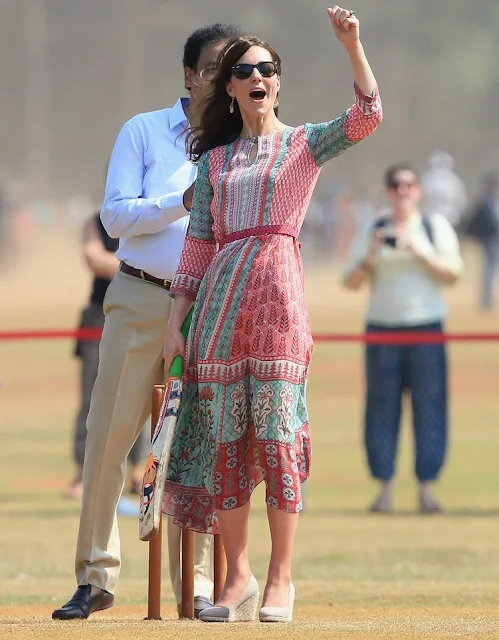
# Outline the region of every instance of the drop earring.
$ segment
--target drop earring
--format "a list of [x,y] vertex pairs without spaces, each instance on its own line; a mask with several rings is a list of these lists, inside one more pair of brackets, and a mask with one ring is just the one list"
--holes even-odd
[[233,114],[234,112],[234,105],[235,99],[233,96],[229,106],[229,110],[230,114]]

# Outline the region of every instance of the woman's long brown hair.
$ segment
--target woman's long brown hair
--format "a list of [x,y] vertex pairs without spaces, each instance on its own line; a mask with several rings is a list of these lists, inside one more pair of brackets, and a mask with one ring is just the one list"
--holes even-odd
[[[262,47],[268,51],[272,60],[278,63],[278,75],[281,76],[281,61],[277,53],[265,42],[255,36],[240,36],[230,40],[221,51],[217,59],[218,72],[212,83],[212,89],[201,105],[201,116],[199,126],[192,128],[187,141],[189,158],[196,163],[204,153],[216,147],[230,144],[238,138],[242,130],[243,122],[238,103],[234,100],[234,112],[230,113],[229,108],[231,99],[226,90],[226,84],[230,81],[232,73],[231,68],[252,46]],[[278,107],[273,108],[277,116]]]

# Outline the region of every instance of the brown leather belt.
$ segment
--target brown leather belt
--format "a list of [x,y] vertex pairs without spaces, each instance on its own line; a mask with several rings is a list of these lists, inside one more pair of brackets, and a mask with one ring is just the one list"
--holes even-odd
[[123,262],[120,262],[120,270],[127,274],[138,278],[152,283],[165,289],[169,291],[172,281],[170,280],[157,278],[144,271],[130,266]]

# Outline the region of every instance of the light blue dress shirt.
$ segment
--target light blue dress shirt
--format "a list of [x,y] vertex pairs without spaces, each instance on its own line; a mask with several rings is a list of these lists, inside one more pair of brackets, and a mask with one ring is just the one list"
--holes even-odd
[[172,108],[137,115],[124,125],[116,141],[109,164],[104,200],[101,212],[101,220],[110,237],[119,238],[118,259],[161,279],[172,279],[178,266],[190,216],[183,205],[183,194],[196,178],[196,167],[188,160],[185,147],[188,122],[184,110],[187,100],[180,98]]

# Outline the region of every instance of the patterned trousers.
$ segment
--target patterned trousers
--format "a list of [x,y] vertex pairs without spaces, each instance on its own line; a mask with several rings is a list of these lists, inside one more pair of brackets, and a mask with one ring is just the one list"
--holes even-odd
[[[365,443],[369,468],[373,477],[385,481],[394,476],[402,408],[402,397],[405,391],[411,396],[415,450],[415,473],[419,481],[430,481],[437,478],[445,459],[447,444],[447,360],[445,344],[415,344],[406,346],[377,344],[366,346],[366,380],[367,394],[365,408]],[[388,327],[371,324],[367,325],[367,332],[391,332],[395,331],[428,332],[442,332],[442,323],[434,323],[413,327]]]

